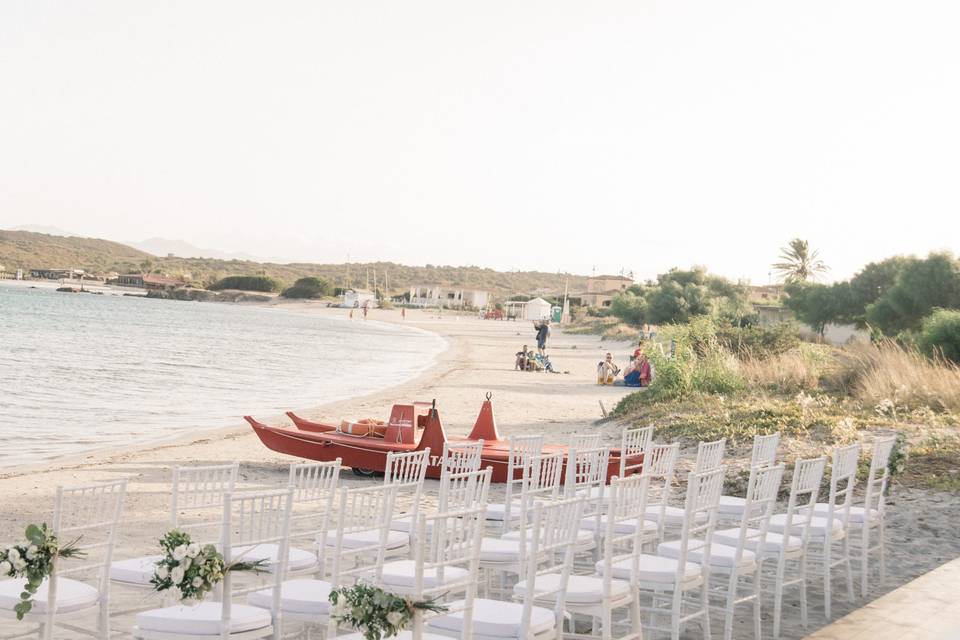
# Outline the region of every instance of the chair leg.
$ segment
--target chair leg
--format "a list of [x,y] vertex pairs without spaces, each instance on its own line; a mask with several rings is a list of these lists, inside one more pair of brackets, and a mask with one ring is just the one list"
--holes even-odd
[[[727,594],[724,611],[724,640],[732,640],[733,630],[734,604],[737,588],[737,578],[736,571],[732,571],[730,579],[727,586]],[[705,616],[709,616],[709,610],[707,607]]]
[[869,573],[870,533],[871,527],[868,523],[864,523],[861,530],[861,551],[862,555],[861,560],[861,596],[865,598],[868,595],[869,589],[868,585]]
[[642,626],[639,596],[639,591],[638,589],[635,595],[631,602],[630,608],[631,626],[632,633],[636,636],[637,640],[643,640]]
[[602,640],[612,640],[612,612],[608,604],[605,604],[601,622],[602,626],[601,633]]
[[679,587],[679,585],[675,585],[672,602],[671,613],[671,640],[679,640],[680,630],[680,620],[682,601],[682,592]]
[[885,585],[886,579],[886,562],[885,539],[885,520],[881,517],[878,534],[879,538],[879,560],[880,570],[879,583],[881,587]]
[[761,566],[759,562],[753,578],[753,585],[752,585],[754,596],[753,606],[754,624],[754,640],[761,640],[762,636],[761,611],[761,587]]
[[806,630],[809,626],[807,599],[807,562],[806,553],[804,553],[800,560],[799,568],[800,578],[799,584],[800,586],[800,598],[801,620],[802,628]]
[[831,620],[831,564],[832,560],[831,555],[832,544],[828,537],[824,539],[823,548],[823,576],[824,598],[824,611],[826,620]]
[[711,640],[711,631],[709,609],[709,577],[706,577],[700,588],[701,592],[702,623],[704,640]]
[[845,535],[843,541],[843,548],[845,571],[847,586],[847,590],[848,602],[853,603],[855,600],[852,565],[850,546],[850,536],[848,531]]
[[786,558],[779,556],[778,561],[774,586],[774,603],[773,626],[773,637],[779,640],[780,634],[783,596],[784,586],[783,586],[786,561]]

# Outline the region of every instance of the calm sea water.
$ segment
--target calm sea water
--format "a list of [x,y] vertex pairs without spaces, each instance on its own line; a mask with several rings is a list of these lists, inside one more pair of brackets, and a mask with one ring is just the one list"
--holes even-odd
[[351,321],[280,309],[211,303],[197,303],[106,295],[70,294],[0,282],[0,469],[104,447],[163,439],[204,428],[236,425],[245,413],[268,417],[289,410],[368,393],[413,377],[430,366],[446,344],[443,339],[423,331],[375,322]]

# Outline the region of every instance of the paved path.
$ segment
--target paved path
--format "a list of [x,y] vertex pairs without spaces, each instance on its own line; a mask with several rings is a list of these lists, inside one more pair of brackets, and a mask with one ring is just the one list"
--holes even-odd
[[904,585],[808,636],[808,640],[960,640],[960,557]]

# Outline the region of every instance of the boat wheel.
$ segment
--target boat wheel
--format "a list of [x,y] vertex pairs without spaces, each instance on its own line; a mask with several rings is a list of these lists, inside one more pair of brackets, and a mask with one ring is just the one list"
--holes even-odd
[[352,471],[354,475],[361,477],[372,477],[376,474],[375,470],[353,467],[352,467]]

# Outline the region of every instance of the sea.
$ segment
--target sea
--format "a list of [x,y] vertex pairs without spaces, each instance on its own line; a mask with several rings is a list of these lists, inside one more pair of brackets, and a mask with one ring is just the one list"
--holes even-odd
[[446,347],[446,340],[427,331],[380,322],[329,316],[275,307],[207,302],[188,302],[118,295],[58,292],[48,287],[32,288],[24,282],[0,281],[0,470],[98,450],[160,441],[213,429],[241,425],[244,414],[276,419],[284,410],[296,410],[370,393],[408,380],[427,370]]

